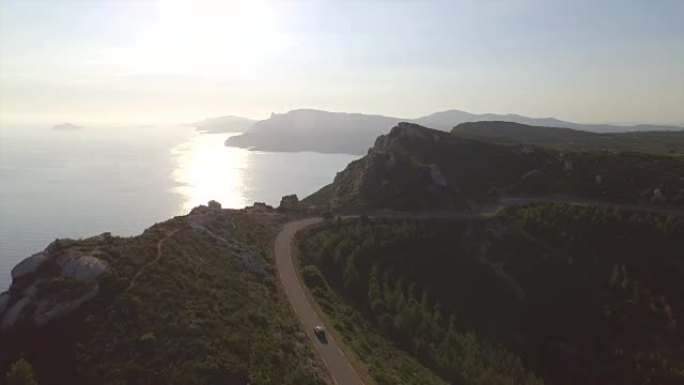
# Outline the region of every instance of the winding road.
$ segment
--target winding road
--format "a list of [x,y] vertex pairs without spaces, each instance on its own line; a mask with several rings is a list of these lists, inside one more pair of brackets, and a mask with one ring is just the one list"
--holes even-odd
[[363,385],[363,381],[330,333],[327,333],[327,343],[322,342],[313,334],[313,326],[318,325],[324,325],[321,319],[309,302],[299,280],[293,263],[291,250],[293,238],[297,231],[321,221],[321,218],[310,218],[287,223],[277,237],[275,243],[275,256],[278,273],[288,298],[298,318],[302,324],[306,333],[313,343],[319,355],[324,362],[335,384],[342,385]]
[[[324,362],[335,384],[342,385],[351,385],[364,384],[360,376],[331,335],[327,333],[327,343],[321,342],[313,332],[313,326],[318,325],[324,325],[320,317],[309,302],[295,269],[291,250],[293,238],[298,231],[322,221],[322,218],[308,218],[287,223],[278,235],[275,242],[275,256],[278,273],[288,298],[297,316],[320,356]],[[684,211],[680,208],[650,207],[600,202],[573,200],[561,198],[505,198],[494,204],[465,211],[461,210],[406,212],[387,211],[366,214],[372,218],[398,218],[431,219],[443,218],[456,219],[465,219],[491,217],[502,207],[531,203],[563,203],[580,206],[600,205],[606,207],[680,216],[684,216]],[[352,218],[358,215],[350,215],[342,218]]]

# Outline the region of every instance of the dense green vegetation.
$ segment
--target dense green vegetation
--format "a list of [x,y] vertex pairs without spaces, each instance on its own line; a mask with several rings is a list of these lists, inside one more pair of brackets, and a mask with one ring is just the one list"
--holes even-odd
[[507,143],[519,143],[553,147],[563,149],[583,149],[629,151],[676,156],[684,156],[684,131],[655,131],[612,133],[598,133],[565,128],[533,126],[511,122],[497,121],[479,121],[459,124],[451,130],[452,134]]
[[362,313],[346,303],[327,283],[317,268],[312,265],[308,265],[302,270],[303,278],[321,309],[330,316],[331,321],[336,331],[341,334],[345,342],[365,364],[371,377],[380,385],[399,385],[406,384],[443,385],[447,382],[426,368],[407,352],[401,350],[389,339],[384,336],[373,323],[363,317]]
[[347,168],[338,174],[333,182],[304,201],[337,210],[381,209],[386,208],[405,210],[462,208],[503,195],[528,196],[567,195],[586,199],[634,203],[684,205],[684,158],[679,156],[657,155],[635,152],[562,150],[525,144],[505,144],[450,134],[406,123],[401,123],[387,135],[378,138],[375,145],[365,157],[349,164]]
[[[328,286],[359,313],[372,331],[351,336],[362,341],[377,331],[447,381],[459,383],[537,383],[542,379],[549,384],[646,384],[678,384],[684,382],[684,357],[680,354],[684,341],[678,322],[684,314],[684,223],[680,218],[591,207],[559,205],[535,205],[505,209],[497,218],[464,221],[444,220],[349,220],[327,224],[300,234],[301,261],[309,272],[304,277],[315,293]],[[342,322],[346,317],[324,303],[329,296],[315,295],[332,318]],[[383,355],[386,350],[380,346],[365,356]]]
[[[304,334],[279,287],[270,254],[272,242],[278,223],[239,212],[223,210],[180,217],[152,226],[139,236],[128,238],[61,240],[54,248],[54,253],[71,248],[93,250],[110,265],[110,273],[100,281],[101,293],[76,313],[41,328],[31,327],[27,322],[18,329],[0,336],[0,373],[5,373],[18,357],[23,357],[34,365],[38,384],[245,384],[323,384],[323,369],[312,356]],[[50,290],[61,290],[68,294],[80,288],[67,279],[49,283]],[[156,263],[149,263],[157,257],[157,247],[162,239],[162,255]],[[132,279],[143,265],[143,270],[133,284]]]
[[469,383],[534,384],[539,382],[534,376],[526,371],[517,357],[496,346],[480,340],[476,335],[461,328],[458,324],[455,314],[429,298],[428,291],[420,290],[414,281],[408,280],[388,266],[381,265],[373,257],[381,246],[400,240],[414,240],[419,230],[414,222],[388,222],[377,226],[369,222],[355,221],[350,224],[337,224],[324,230],[315,230],[301,234],[301,258],[303,264],[312,264],[326,273],[324,278],[315,279],[310,267],[305,268],[305,280],[321,303],[321,307],[340,323],[353,327],[363,323],[354,319],[344,322],[349,316],[336,310],[340,307],[329,305],[331,294],[327,294],[327,282],[344,294],[364,314],[369,317],[374,327],[368,333],[356,332],[351,346],[372,346],[360,355],[370,357],[367,362],[381,361],[386,365],[376,369],[374,374],[379,383],[393,383],[382,379],[395,377],[404,378],[401,383],[410,384],[422,383],[420,378],[412,379],[402,376],[402,366],[383,359],[391,349],[384,344],[371,344],[378,333],[392,339],[398,347],[411,354],[426,366],[434,370],[444,381]]

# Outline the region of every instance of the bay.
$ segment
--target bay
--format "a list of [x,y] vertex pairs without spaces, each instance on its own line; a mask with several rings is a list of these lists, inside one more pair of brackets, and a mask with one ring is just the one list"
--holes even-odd
[[57,237],[81,238],[109,231],[116,235],[128,236],[138,234],[151,225],[188,212],[193,207],[213,199],[222,203],[223,207],[240,208],[258,201],[276,206],[283,195],[294,193],[303,198],[326,184],[356,156],[312,153],[281,153],[255,152],[223,145],[230,134],[204,134],[196,132],[193,127],[174,126],[170,127],[103,127],[69,131],[57,131],[40,127],[13,127],[0,129],[0,292],[11,284],[10,270],[22,259],[41,250]]

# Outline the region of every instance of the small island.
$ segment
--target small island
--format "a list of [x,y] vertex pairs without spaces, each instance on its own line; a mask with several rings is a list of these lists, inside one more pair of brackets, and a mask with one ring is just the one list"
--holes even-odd
[[64,123],[55,125],[51,128],[54,130],[61,131],[73,131],[85,129],[84,128],[83,126],[80,126],[67,122]]

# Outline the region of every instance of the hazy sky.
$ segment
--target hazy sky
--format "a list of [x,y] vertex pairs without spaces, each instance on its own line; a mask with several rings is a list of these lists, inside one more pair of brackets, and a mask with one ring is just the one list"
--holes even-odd
[[76,123],[96,122],[143,123],[188,121],[228,114],[259,118],[298,107],[383,114],[411,118],[439,110],[456,108],[473,112],[516,113],[533,116],[551,116],[581,122],[684,122],[684,0],[586,0],[372,1],[285,1],[281,0],[219,1],[100,1],[96,0],[62,1],[0,0],[0,120],[5,124],[23,121],[59,123],[66,120]]

